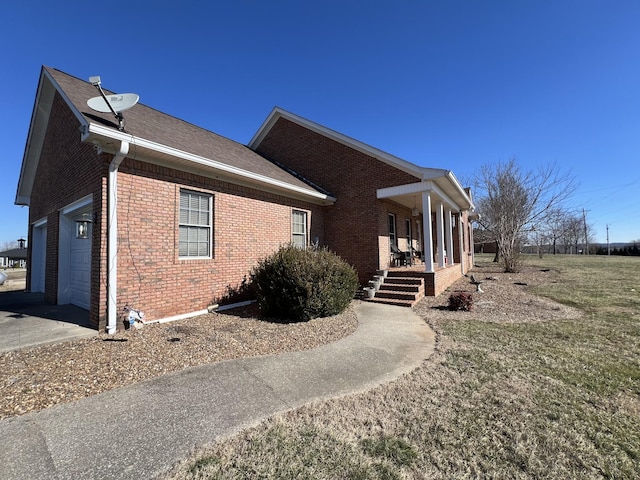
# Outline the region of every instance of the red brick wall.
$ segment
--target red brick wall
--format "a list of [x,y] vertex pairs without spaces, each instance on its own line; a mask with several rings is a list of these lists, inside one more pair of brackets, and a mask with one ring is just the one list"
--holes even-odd
[[[229,288],[237,287],[257,261],[291,240],[291,208],[307,211],[310,223],[310,241],[317,237],[321,243],[325,243],[324,213],[319,206],[231,184],[132,160],[125,158],[118,175],[118,280],[117,307],[119,313],[127,303],[145,311],[148,319],[161,318],[201,310],[227,294]],[[80,143],[79,122],[60,97],[56,94],[31,197],[29,224],[47,217],[47,238],[45,296],[49,302],[56,303],[58,294],[59,223],[60,209],[88,195],[92,195],[94,222],[92,245],[92,268],[90,322],[101,330],[106,326],[107,308],[107,174],[112,155],[97,153],[92,145]],[[180,186],[213,194],[214,223],[214,255],[210,260],[179,260],[177,243],[179,194]]]
[[[387,213],[390,203],[376,199],[376,189],[416,182],[417,178],[340,143],[306,129],[281,117],[255,151],[267,157],[280,162],[321,187],[326,189],[339,200],[333,205],[325,208],[325,240],[328,247],[355,267],[358,272],[361,283],[365,284],[379,267],[378,261],[388,257],[388,241],[381,241],[380,236],[388,236]],[[397,230],[404,231],[403,223]],[[381,244],[386,243],[386,252]]]
[[[45,278],[45,297],[48,302],[57,303],[58,283],[59,210],[73,202],[88,195],[93,195],[95,213],[102,193],[102,177],[106,169],[104,159],[99,156],[92,146],[80,142],[79,122],[57,92],[54,97],[49,120],[34,181],[29,211],[29,225],[43,218],[47,218],[47,236]],[[92,304],[99,302],[99,283],[95,275],[91,287],[91,298]],[[92,310],[89,321],[98,326],[98,312]],[[97,233],[93,239],[92,248],[100,248],[100,239]],[[31,284],[31,272],[28,267],[27,280],[28,289]],[[32,226],[28,232],[32,235]]]
[[[323,214],[320,207],[252,189],[127,159],[120,166],[118,181],[118,310],[127,303],[144,311],[147,319],[157,319],[200,310],[224,297],[230,288],[237,288],[257,262],[291,240],[291,208],[307,211],[312,226],[310,241],[317,235],[322,242]],[[180,259],[178,252],[178,231],[179,197],[181,187],[213,195],[213,259]]]

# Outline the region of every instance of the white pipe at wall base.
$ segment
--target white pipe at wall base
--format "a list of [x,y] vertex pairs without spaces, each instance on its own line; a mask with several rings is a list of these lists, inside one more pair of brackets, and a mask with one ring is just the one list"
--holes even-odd
[[108,298],[107,305],[107,334],[114,334],[116,330],[117,318],[117,220],[117,177],[118,169],[122,161],[129,152],[129,143],[125,141],[121,141],[120,147],[109,166],[108,189],[107,247],[108,251],[108,275],[107,294]]

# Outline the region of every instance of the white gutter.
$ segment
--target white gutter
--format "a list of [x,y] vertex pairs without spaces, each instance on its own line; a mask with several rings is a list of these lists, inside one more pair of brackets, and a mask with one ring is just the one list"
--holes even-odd
[[119,150],[115,155],[109,166],[108,187],[108,213],[107,226],[108,270],[108,276],[107,293],[108,297],[107,308],[107,334],[114,334],[116,330],[117,318],[117,228],[117,175],[119,166],[129,151],[129,142],[121,140]]
[[[285,191],[294,192],[314,199],[331,203],[336,203],[336,198],[330,196],[314,190],[294,185],[259,174],[244,170],[237,167],[193,154],[171,147],[137,137],[135,140],[135,147],[142,149],[148,149],[159,153],[165,155],[188,161],[194,164],[260,183],[272,186]],[[122,132],[116,131],[112,128],[90,123],[87,131],[84,133],[83,140],[85,140],[92,134],[109,138],[119,141],[129,141],[132,137],[128,134]]]
[[474,205],[472,200],[453,173],[452,171],[447,171],[447,175],[446,175],[449,179],[454,185],[457,190],[464,196],[464,198],[468,199],[470,207],[469,210],[472,211],[475,209],[475,205]]

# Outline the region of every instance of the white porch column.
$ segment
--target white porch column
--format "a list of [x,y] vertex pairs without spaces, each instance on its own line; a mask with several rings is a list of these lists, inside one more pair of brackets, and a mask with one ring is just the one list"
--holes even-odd
[[461,273],[463,276],[466,272],[465,269],[465,265],[466,257],[467,253],[465,249],[464,238],[464,226],[462,222],[462,211],[459,211],[458,214],[458,241],[461,261],[460,262]]
[[445,214],[445,229],[447,256],[447,265],[454,265],[454,250],[453,243],[452,220],[452,214],[451,209],[447,207]]
[[445,243],[443,223],[444,223],[443,204],[442,202],[438,202],[436,213],[436,241],[438,249],[438,256],[437,258],[439,267],[442,268],[445,266],[445,250],[446,248]]
[[422,194],[423,226],[423,248],[425,263],[425,272],[430,273],[434,272],[433,257],[433,240],[432,231],[431,208],[431,204],[430,193],[425,190]]

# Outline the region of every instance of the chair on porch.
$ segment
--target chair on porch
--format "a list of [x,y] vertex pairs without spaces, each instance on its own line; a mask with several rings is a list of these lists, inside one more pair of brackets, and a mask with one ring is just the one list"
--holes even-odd
[[391,245],[391,254],[392,264],[395,266],[408,266],[412,265],[412,256],[411,252],[404,252],[400,251],[396,245]]

